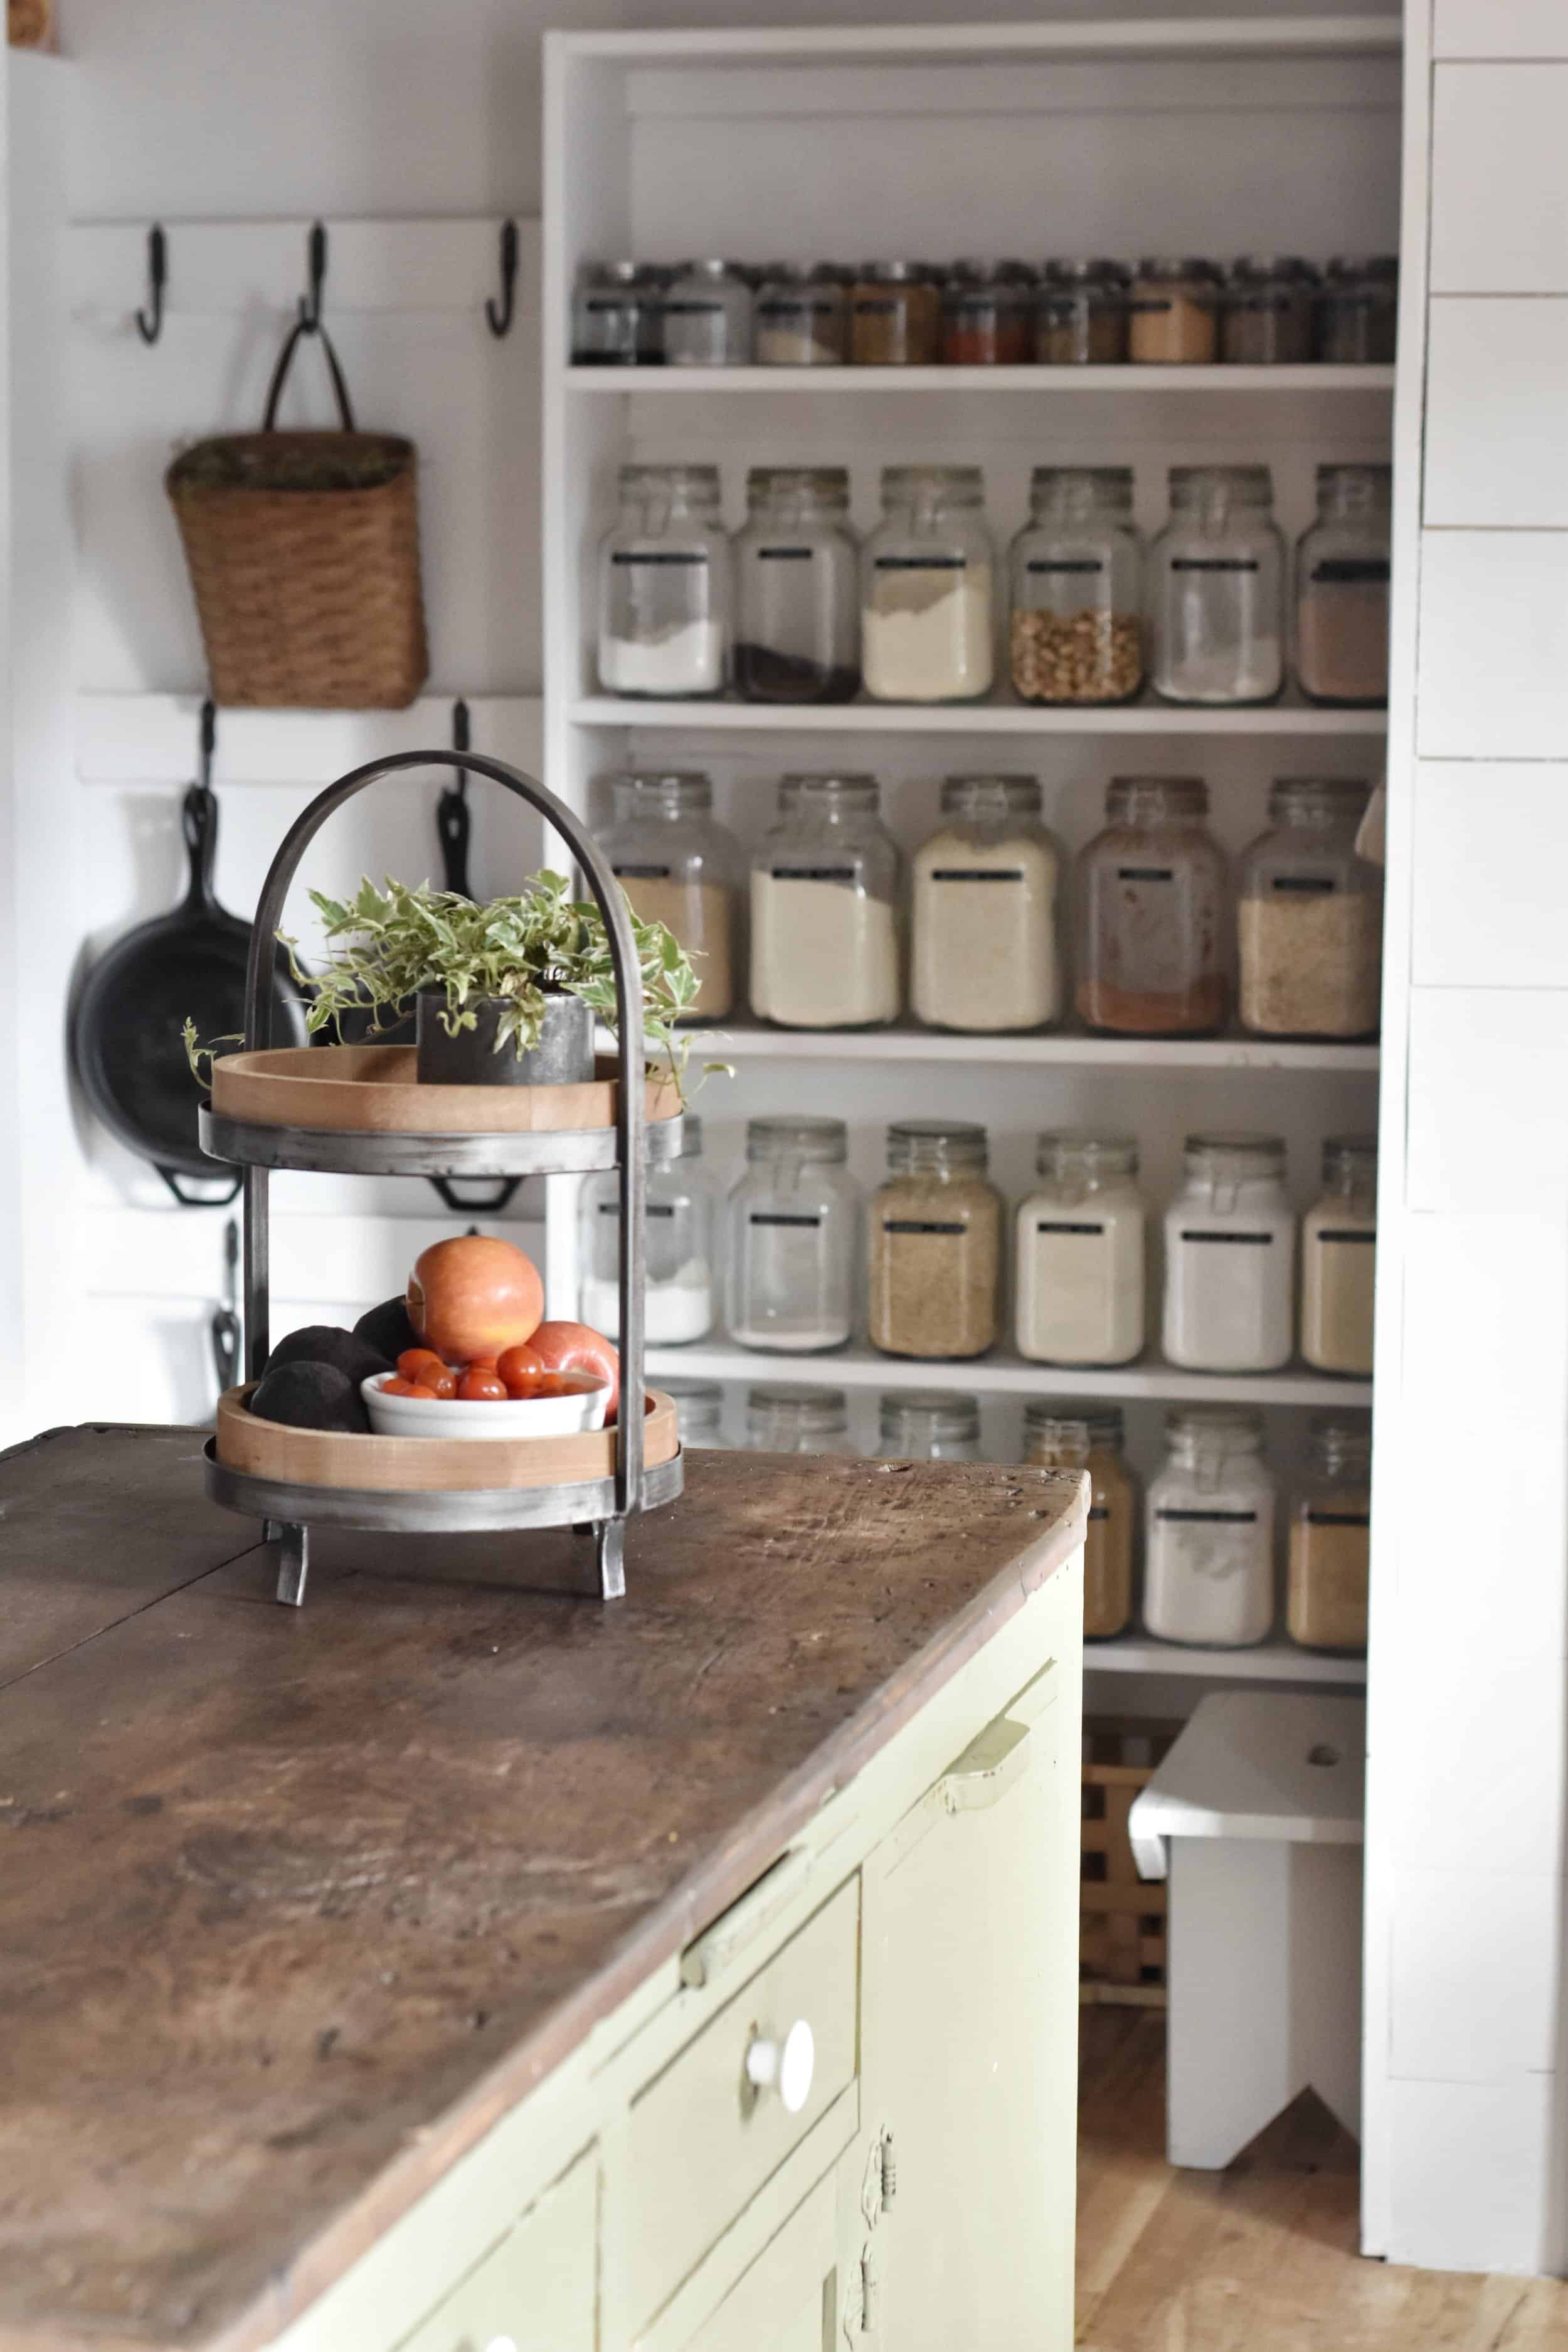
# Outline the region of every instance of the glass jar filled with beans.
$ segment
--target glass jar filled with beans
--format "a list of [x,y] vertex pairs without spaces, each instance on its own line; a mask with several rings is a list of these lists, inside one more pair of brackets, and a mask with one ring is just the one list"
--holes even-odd
[[1128,356],[1130,276],[1123,265],[1104,257],[1047,261],[1036,297],[1034,356],[1037,362],[1052,365],[1106,365],[1124,362]]
[[1133,478],[1131,468],[1037,467],[1031,478],[1030,520],[1016,536],[1010,553],[1010,656],[1013,688],[1025,701],[1068,704],[1119,703],[1132,699],[1142,687],[1142,544],[1132,520]]
[[861,264],[849,294],[849,360],[856,365],[924,365],[937,362],[941,345],[942,300],[939,274],[927,263],[898,260]]
[[868,1334],[873,1345],[889,1354],[932,1359],[973,1358],[985,1352],[997,1339],[1003,1202],[986,1178],[989,1142],[984,1126],[960,1121],[912,1120],[895,1123],[888,1129],[888,1179],[872,1198],[869,1213]]

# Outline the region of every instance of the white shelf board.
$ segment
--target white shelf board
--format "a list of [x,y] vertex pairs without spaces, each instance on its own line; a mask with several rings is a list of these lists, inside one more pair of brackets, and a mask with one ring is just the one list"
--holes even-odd
[[1164,1643],[1137,1635],[1125,1635],[1108,1642],[1085,1643],[1084,1669],[1086,1675],[1097,1673],[1149,1673],[1239,1681],[1278,1681],[1306,1685],[1363,1686],[1368,1676],[1365,1657],[1331,1655],[1306,1650],[1279,1636],[1259,1645],[1243,1649],[1195,1648]]
[[1070,394],[1102,396],[1107,394],[1197,394],[1208,400],[1217,394],[1321,394],[1393,393],[1395,371],[1392,365],[1126,365],[1105,366],[844,366],[621,367],[568,366],[563,374],[571,394],[650,394],[661,395],[867,394],[875,397],[921,393]]
[[866,701],[837,705],[770,705],[725,700],[654,700],[599,695],[581,698],[570,705],[570,719],[577,726],[636,728],[700,733],[713,731],[887,735],[1126,736],[1138,737],[1380,738],[1387,734],[1387,711],[1313,708],[1291,701],[1266,707],[1212,709],[1145,703],[1102,708],[1045,708],[1012,702],[913,705]]
[[704,27],[669,31],[552,32],[546,35],[552,55],[668,65],[687,60],[867,60],[976,58],[1217,57],[1398,54],[1404,28],[1398,13],[1379,16],[1304,13],[1268,19],[1222,15],[1180,21],[1131,17],[1092,22],[864,26],[808,26],[738,30]]
[[1186,1372],[1152,1360],[1119,1369],[1073,1369],[1033,1364],[1005,1349],[977,1360],[935,1360],[886,1357],[863,1345],[817,1356],[763,1352],[716,1339],[688,1346],[648,1349],[646,1362],[650,1378],[691,1377],[742,1382],[780,1381],[858,1390],[923,1389],[941,1384],[984,1395],[1089,1395],[1109,1400],[1142,1400],[1291,1406],[1366,1406],[1372,1400],[1372,1383],[1322,1377],[1301,1369],[1264,1375],[1226,1375]]
[[1374,1074],[1379,1066],[1377,1044],[1296,1043],[1239,1036],[1187,1039],[1129,1038],[1058,1033],[986,1035],[912,1027],[832,1032],[795,1031],[738,1024],[696,1032],[699,1056],[727,1060],[884,1066],[890,1062],[1040,1067],[1065,1066],[1133,1068],[1172,1072],[1218,1069]]

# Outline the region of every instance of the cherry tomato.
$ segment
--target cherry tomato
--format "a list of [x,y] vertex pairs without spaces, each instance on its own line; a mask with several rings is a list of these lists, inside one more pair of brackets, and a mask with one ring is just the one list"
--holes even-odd
[[414,1382],[426,1381],[429,1376],[444,1372],[447,1369],[441,1358],[427,1349],[415,1348],[404,1351],[397,1359],[397,1371],[402,1378]]
[[436,1391],[430,1388],[400,1376],[383,1382],[380,1393],[386,1395],[416,1398],[436,1401]]
[[524,1343],[508,1349],[498,1359],[496,1369],[510,1394],[515,1397],[536,1393],[531,1384],[543,1370],[542,1360],[531,1344]]
[[464,1402],[507,1401],[508,1388],[494,1370],[477,1366],[470,1366],[458,1382],[457,1392],[458,1399]]
[[426,1370],[421,1376],[422,1382],[438,1399],[449,1401],[458,1397],[459,1376],[454,1369],[443,1365],[438,1372]]

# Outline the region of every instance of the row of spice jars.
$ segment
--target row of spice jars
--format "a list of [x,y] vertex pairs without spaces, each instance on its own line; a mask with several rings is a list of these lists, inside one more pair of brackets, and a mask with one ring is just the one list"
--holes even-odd
[[704,366],[1238,364],[1389,363],[1394,355],[1398,264],[1393,257],[1337,256],[1321,268],[1300,257],[1246,256],[1226,266],[1201,257],[1049,259],[1037,268],[1016,259],[962,258],[945,266],[910,260],[752,266],[713,257],[668,267],[625,260],[584,265],[573,297],[572,351],[574,364]]
[[1146,547],[1133,522],[1131,467],[1037,467],[1032,476],[1029,520],[1013,541],[999,583],[979,467],[914,465],[882,469],[882,520],[861,545],[849,525],[849,477],[843,467],[755,467],[747,474],[748,521],[732,539],[722,525],[717,466],[632,464],[620,469],[620,513],[600,547],[596,669],[606,693],[658,698],[711,698],[732,685],[742,699],[773,704],[843,703],[863,689],[871,699],[919,704],[976,699],[994,688],[1005,586],[1006,664],[1014,691],[1027,703],[1087,706],[1130,702],[1149,686],[1160,699],[1188,706],[1247,706],[1275,700],[1291,675],[1313,703],[1369,708],[1387,701],[1391,467],[1337,463],[1318,467],[1318,518],[1298,541],[1292,564],[1273,512],[1272,474],[1267,466],[1182,466],[1169,471],[1170,519]]

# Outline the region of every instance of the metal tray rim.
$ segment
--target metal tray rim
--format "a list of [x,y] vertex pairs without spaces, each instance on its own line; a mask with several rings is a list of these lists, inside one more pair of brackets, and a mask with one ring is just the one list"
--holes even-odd
[[[397,1134],[268,1126],[229,1118],[203,1103],[197,1117],[202,1150],[213,1160],[267,1169],[386,1176],[474,1178],[596,1172],[619,1166],[616,1129],[611,1128],[534,1132]],[[684,1121],[680,1116],[647,1124],[648,1160],[655,1164],[668,1164],[679,1156]]]
[[[224,1507],[252,1517],[303,1526],[333,1524],[382,1532],[488,1532],[587,1524],[615,1517],[615,1480],[611,1478],[526,1488],[390,1490],[331,1487],[269,1479],[232,1468],[216,1458],[216,1438],[209,1437],[203,1449],[204,1482],[208,1497]],[[642,1509],[658,1508],[675,1500],[684,1489],[684,1450],[668,1461],[644,1469]]]

